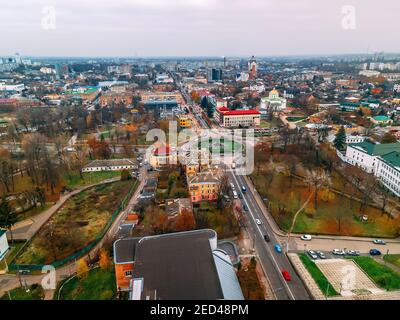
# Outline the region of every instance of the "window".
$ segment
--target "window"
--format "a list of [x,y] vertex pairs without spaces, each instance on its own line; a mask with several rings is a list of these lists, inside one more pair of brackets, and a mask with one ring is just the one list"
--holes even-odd
[[129,271],[125,271],[125,277],[132,277],[132,270],[127,270]]

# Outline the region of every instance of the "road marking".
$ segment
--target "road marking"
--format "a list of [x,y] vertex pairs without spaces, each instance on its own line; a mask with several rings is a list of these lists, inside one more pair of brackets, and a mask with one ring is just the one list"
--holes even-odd
[[[284,284],[289,293],[292,300],[295,300],[295,298],[289,286],[281,273],[280,267],[270,249],[266,244],[265,246],[274,263],[276,268],[278,271],[281,280]],[[243,199],[248,207],[249,207],[249,212],[256,226],[256,228],[263,239],[263,234],[261,231],[260,227],[255,221],[255,219],[252,213],[252,210],[250,210],[250,207],[244,195]],[[238,186],[240,186],[240,185],[235,174],[232,173],[233,176]]]

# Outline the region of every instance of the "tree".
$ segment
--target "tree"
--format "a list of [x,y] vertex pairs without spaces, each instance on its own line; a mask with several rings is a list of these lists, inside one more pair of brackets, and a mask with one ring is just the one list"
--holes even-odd
[[76,264],[76,269],[77,277],[81,280],[87,277],[89,270],[89,268],[87,262],[84,258],[79,259]]
[[193,230],[195,227],[195,220],[192,212],[191,212],[187,210],[182,210],[182,212],[180,213],[176,219],[175,224],[175,231],[177,232]]
[[346,134],[344,126],[341,126],[338,132],[335,137],[334,144],[335,148],[339,150],[343,150],[345,148],[346,140]]
[[382,137],[381,142],[383,144],[396,143],[397,141],[396,137],[390,133],[389,132],[387,133]]
[[0,227],[9,230],[11,238],[12,243],[13,241],[13,236],[12,231],[11,229],[18,220],[17,216],[16,215],[12,210],[6,198],[5,199],[4,195],[0,203]]
[[318,199],[318,193],[321,187],[329,187],[331,184],[331,180],[329,174],[324,170],[320,169],[316,170],[315,170],[307,171],[305,180],[306,182],[309,186],[314,188],[314,207],[315,211],[317,209]]
[[112,265],[110,257],[108,253],[105,249],[101,249],[100,253],[99,264],[100,268],[104,270],[106,270],[110,269],[111,265]]
[[121,180],[123,181],[130,180],[131,178],[131,176],[128,170],[124,169],[126,170],[122,170],[121,173]]

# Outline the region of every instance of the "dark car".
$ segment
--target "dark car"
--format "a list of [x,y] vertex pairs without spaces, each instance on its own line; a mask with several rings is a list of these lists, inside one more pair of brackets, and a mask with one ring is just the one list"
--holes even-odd
[[375,249],[372,249],[369,251],[370,255],[374,256],[378,256],[382,254],[381,253],[379,250]]
[[247,212],[248,211],[248,207],[244,204],[243,206],[243,210]]
[[268,242],[270,242],[270,238],[268,234],[266,234],[263,236],[265,241]]

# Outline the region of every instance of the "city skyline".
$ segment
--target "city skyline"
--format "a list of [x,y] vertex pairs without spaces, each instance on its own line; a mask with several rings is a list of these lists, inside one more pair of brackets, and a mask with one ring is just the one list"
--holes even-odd
[[377,14],[370,0],[349,2],[340,0],[333,3],[324,3],[314,0],[289,1],[195,0],[184,1],[144,0],[92,1],[44,1],[40,0],[28,1],[23,0],[18,3],[4,3],[0,17],[0,26],[6,31],[3,42],[9,44],[0,49],[0,56],[6,56],[19,52],[27,56],[100,57],[165,57],[202,56],[274,56],[364,54],[378,51],[393,52],[400,52],[399,45],[389,37],[379,36],[399,28],[400,24],[395,18],[395,14],[400,8],[400,4],[393,0],[383,1],[387,6],[394,9]]

